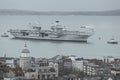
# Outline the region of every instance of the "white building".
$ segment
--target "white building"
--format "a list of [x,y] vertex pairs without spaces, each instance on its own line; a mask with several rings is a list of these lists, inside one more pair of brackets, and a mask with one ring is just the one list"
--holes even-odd
[[38,73],[39,79],[48,79],[57,78],[58,76],[58,64],[56,63],[49,63],[49,65],[47,66],[43,66],[39,67],[39,69]]
[[86,62],[86,61],[81,58],[79,58],[75,56],[71,56],[69,57],[72,61],[72,66],[73,70],[78,71],[83,71],[83,63]]
[[25,79],[38,79],[38,73],[35,71],[28,71],[30,72],[25,72]]
[[93,75],[97,75],[98,74],[99,66],[100,65],[96,65],[92,63],[85,63],[83,69],[84,67],[84,73],[86,73],[88,75],[92,76]]
[[6,61],[6,65],[10,67],[11,68],[15,68],[14,59],[7,59]]
[[20,60],[20,66],[23,70],[24,72],[24,76],[25,74],[24,78],[29,80],[30,79],[51,79],[59,77],[58,76],[58,64],[56,63],[51,62],[47,59],[43,58],[34,58],[30,57],[30,52],[27,48],[26,43],[24,47],[24,48],[21,53]]
[[23,70],[27,70],[30,66],[32,57],[31,59],[30,55],[30,51],[27,49],[27,45],[25,44],[24,48],[21,53],[20,60],[20,66]]
[[79,71],[83,71],[83,66],[84,60],[74,60],[76,61],[72,61],[72,64],[73,70]]
[[110,56],[104,56],[102,60],[103,60],[104,63],[112,63],[110,62],[114,61],[114,57]]

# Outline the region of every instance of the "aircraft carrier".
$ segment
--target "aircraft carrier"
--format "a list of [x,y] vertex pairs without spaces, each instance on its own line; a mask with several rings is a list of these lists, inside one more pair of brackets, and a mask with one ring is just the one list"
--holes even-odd
[[16,29],[10,29],[9,32],[15,37],[13,38],[26,39],[30,39],[45,40],[60,41],[74,41],[83,42],[87,42],[87,39],[94,34],[94,29],[92,27],[88,26],[81,26],[77,31],[73,31],[67,30],[60,24],[59,25],[59,21],[56,21],[55,23],[50,26],[50,30],[42,30],[41,26],[33,26],[32,29],[29,30],[25,29],[20,30]]

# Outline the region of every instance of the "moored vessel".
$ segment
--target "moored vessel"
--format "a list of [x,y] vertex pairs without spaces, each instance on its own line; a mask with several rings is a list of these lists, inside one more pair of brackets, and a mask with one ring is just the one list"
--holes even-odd
[[45,40],[60,41],[74,41],[87,42],[87,39],[94,34],[94,29],[92,27],[86,26],[81,26],[79,30],[75,31],[66,30],[63,26],[59,24],[59,21],[57,21],[49,27],[51,27],[51,29],[49,30],[42,30],[42,27],[38,26],[33,26],[33,29],[31,30],[24,30],[26,29],[22,30],[18,30],[12,29],[8,31],[14,36],[14,38],[26,39],[30,39]]
[[10,37],[6,34],[8,33],[5,33],[0,36],[2,37]]
[[113,38],[115,37],[113,37],[108,41],[107,42],[107,43],[112,44],[118,44],[118,41]]

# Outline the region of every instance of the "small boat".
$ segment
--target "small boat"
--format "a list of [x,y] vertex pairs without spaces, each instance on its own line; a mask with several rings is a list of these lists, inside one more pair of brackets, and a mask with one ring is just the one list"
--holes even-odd
[[113,44],[118,44],[118,41],[117,41],[113,38],[111,39],[106,43]]
[[1,34],[1,37],[8,37],[8,36],[5,32],[2,36]]

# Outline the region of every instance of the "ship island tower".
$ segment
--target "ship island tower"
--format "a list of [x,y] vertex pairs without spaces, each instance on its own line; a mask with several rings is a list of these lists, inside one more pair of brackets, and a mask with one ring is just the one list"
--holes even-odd
[[24,48],[21,52],[20,61],[20,66],[23,70],[27,70],[30,66],[32,57],[31,59],[30,55],[30,52],[28,48],[27,50],[27,46],[25,42]]

